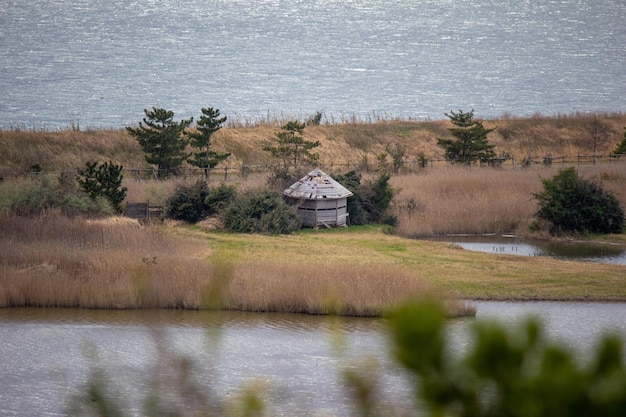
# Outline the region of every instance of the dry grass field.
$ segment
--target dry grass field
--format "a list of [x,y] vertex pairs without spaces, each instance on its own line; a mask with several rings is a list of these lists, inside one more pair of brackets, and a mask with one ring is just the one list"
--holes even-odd
[[[89,161],[112,161],[129,169],[149,168],[137,143],[125,130],[81,131],[69,130],[60,132],[0,131],[0,176],[7,178],[12,174],[27,172],[35,164],[45,171],[74,170]],[[382,120],[371,123],[351,121],[308,126],[304,132],[304,139],[322,143],[315,151],[320,157],[320,163],[330,171],[344,171],[351,167],[374,168],[378,154],[385,151],[387,146],[401,145],[406,147],[405,160],[415,161],[421,153],[430,160],[443,160],[443,150],[437,146],[437,138],[449,137],[449,121]],[[596,154],[609,154],[623,138],[626,122],[626,113],[610,114],[577,114],[547,117],[539,115],[526,118],[505,117],[483,121],[486,128],[496,128],[489,136],[489,141],[495,145],[495,152],[499,155],[507,153],[518,163],[527,157],[541,158],[547,155],[591,155],[593,151],[593,131],[598,129]],[[214,135],[213,142],[214,150],[231,152],[232,156],[224,163],[230,166],[269,164],[268,152],[262,152],[263,147],[274,142],[283,120],[268,121],[257,124],[229,124]]]
[[[444,162],[433,162],[443,158],[443,151],[437,144],[437,138],[446,137],[451,124],[446,120],[433,121],[383,120],[372,123],[362,123],[354,121],[308,126],[303,133],[306,140],[318,140],[322,145],[316,149],[323,169],[331,175],[357,168],[366,178],[373,174],[378,156],[389,146],[405,146],[405,166],[399,174],[392,177],[391,183],[398,192],[393,203],[393,210],[399,219],[398,233],[411,237],[450,233],[524,233],[537,206],[531,195],[541,189],[541,179],[553,176],[563,166],[557,158],[550,168],[537,163],[526,169],[520,169],[520,162],[529,156],[539,162],[545,155],[558,156],[592,155],[594,131],[597,155],[609,155],[623,137],[626,124],[626,114],[576,114],[550,117],[537,115],[526,118],[505,117],[483,121],[486,127],[496,129],[488,136],[498,154],[507,154],[512,157],[501,170],[475,166],[471,170],[449,166]],[[17,183],[33,166],[47,172],[74,171],[89,161],[111,161],[124,166],[124,186],[128,188],[127,201],[162,205],[177,185],[195,181],[194,177],[182,177],[166,181],[152,181],[148,175],[140,179],[131,169],[149,169],[139,145],[125,130],[111,131],[71,131],[57,132],[0,131],[0,177]],[[281,120],[268,120],[257,124],[231,122],[215,134],[213,144],[216,150],[232,152],[232,156],[214,170],[210,183],[226,180],[244,190],[264,186],[267,179],[262,167],[271,162],[267,152],[262,151],[263,146],[271,144],[281,125]],[[626,159],[594,165],[587,159],[578,167],[581,176],[594,179],[618,195],[622,205],[626,206]],[[421,168],[415,162],[422,154],[431,161],[427,168]],[[242,176],[243,165],[250,167],[251,173]]]
[[563,300],[626,300],[626,287],[622,283],[626,272],[625,266],[558,261],[546,258],[530,258],[467,252],[449,244],[413,240],[384,234],[378,228],[368,227],[303,232],[286,236],[245,235],[203,231],[197,228],[179,225],[143,226],[132,220],[120,218],[101,220],[70,219],[52,214],[35,218],[14,217],[2,214],[0,218],[0,307],[27,306],[131,309],[145,308],[233,309],[247,311],[267,311],[370,316],[381,315],[390,308],[409,298],[435,296],[451,301],[450,315],[472,314],[472,306],[456,300],[471,299],[519,300],[540,299]]
[[[398,265],[378,264],[363,264],[346,253],[341,256],[294,258],[284,255],[284,245],[291,246],[279,238],[229,235],[205,235],[182,227],[142,226],[135,221],[122,218],[99,220],[72,219],[52,214],[36,218],[25,218],[0,215],[0,307],[31,306],[131,309],[144,308],[234,309],[248,311],[268,311],[369,316],[381,314],[392,306],[407,298],[434,294],[434,290],[411,271]],[[263,242],[253,250],[247,246],[259,239]],[[258,251],[264,246],[274,252],[270,255]],[[301,249],[306,253],[306,245],[300,244]]]
[[[528,234],[528,227],[538,207],[533,195],[543,189],[541,180],[554,176],[558,171],[559,167],[523,169],[494,169],[490,168],[472,169],[451,167],[428,169],[419,174],[400,175],[392,178],[391,183],[398,193],[394,198],[392,209],[398,218],[398,234],[409,237],[418,237],[456,233],[478,234],[491,233],[510,233],[521,235]],[[579,176],[597,181],[606,189],[615,194],[622,206],[626,208],[626,160],[612,164],[586,165],[578,167]]]
[[[390,181],[397,193],[391,207],[398,220],[395,237],[374,228],[354,228],[326,231],[304,231],[293,235],[276,237],[209,232],[183,225],[141,225],[131,220],[118,217],[100,220],[70,219],[51,212],[37,218],[17,218],[0,210],[0,306],[55,306],[93,308],[221,308],[254,311],[286,311],[317,314],[379,315],[402,300],[427,294],[450,299],[485,299],[626,300],[625,267],[465,252],[451,245],[407,239],[449,233],[505,233],[526,234],[537,204],[531,196],[542,189],[541,179],[552,177],[562,165],[535,165],[523,170],[518,162],[528,156],[590,155],[592,125],[600,122],[604,132],[596,153],[609,154],[624,136],[625,114],[577,115],[551,117],[505,118],[485,121],[485,126],[497,128],[490,136],[498,154],[508,153],[518,163],[501,168],[473,167],[469,169],[434,163],[423,169],[410,164]],[[88,161],[112,161],[127,168],[148,168],[138,145],[124,130],[116,131],[0,132],[0,186],[6,195],[18,194],[26,173],[36,167],[48,172],[73,171]],[[368,124],[351,122],[306,127],[305,140],[320,140],[320,161],[331,174],[359,168],[366,179],[371,175],[378,155],[391,145],[405,145],[407,162],[422,154],[431,160],[443,157],[436,140],[447,135],[448,122],[390,120]],[[261,147],[272,142],[280,124],[230,126],[219,131],[214,140],[215,150],[233,152],[227,163],[233,166],[268,164],[268,157]],[[128,188],[127,201],[162,204],[178,184],[196,181],[190,177],[161,181],[125,176],[124,185]],[[626,208],[626,160],[577,166],[581,176],[594,179],[617,196]],[[228,177],[242,191],[266,185],[265,173]],[[451,314],[465,314],[467,306],[461,302],[451,308]],[[209,184],[216,184],[224,178],[214,173]]]

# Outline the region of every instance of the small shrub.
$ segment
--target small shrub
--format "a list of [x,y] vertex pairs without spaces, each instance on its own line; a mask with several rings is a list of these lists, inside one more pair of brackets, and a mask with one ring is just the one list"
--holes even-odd
[[299,229],[302,222],[294,207],[288,205],[284,200],[279,192],[268,190],[256,190],[237,196],[225,211],[223,217],[224,226],[229,232],[249,233],[287,234]]
[[267,186],[273,190],[281,192],[290,186],[304,176],[306,174],[302,171],[291,171],[280,166],[275,166],[270,169],[270,174],[267,180]]
[[617,146],[614,150],[613,153],[616,155],[626,155],[626,128],[625,126],[624,135],[624,136],[621,142]]
[[167,199],[165,207],[165,213],[168,218],[185,221],[191,223],[195,223],[209,215],[209,208],[206,203],[206,199],[210,194],[206,181],[202,180],[198,180],[192,185],[182,185],[178,186],[172,195]]
[[606,191],[593,181],[580,178],[574,167],[562,170],[551,179],[542,180],[544,191],[533,195],[539,202],[539,208],[535,215],[537,219],[547,221],[550,225],[550,233],[555,234],[566,232],[597,233],[621,233],[624,226],[624,212],[615,196]]
[[387,174],[383,174],[374,180],[365,182],[360,189],[360,196],[364,210],[368,213],[368,221],[371,223],[385,223],[393,225],[396,223],[392,216],[388,216],[386,212],[394,195],[394,191],[389,182],[390,176]]
[[352,197],[348,198],[347,203],[347,208],[351,225],[361,225],[368,224],[369,219],[368,214],[363,207],[360,191],[361,187],[361,175],[354,171],[350,171],[345,174],[334,175],[334,179],[353,193]]
[[394,195],[394,191],[389,182],[390,177],[389,174],[384,173],[374,180],[361,183],[361,176],[353,171],[351,171],[343,175],[335,175],[335,179],[354,194],[353,197],[348,198],[348,205],[347,207],[352,225],[361,225],[373,223],[383,223],[394,227],[397,223],[397,218],[387,213],[389,206]]
[[75,216],[79,215],[92,216],[112,215],[116,212],[109,201],[101,197],[94,199],[77,189],[76,185],[73,181],[69,181],[66,175],[61,174],[61,176],[43,175],[22,182],[10,198],[11,202],[5,201],[3,205],[9,206],[9,210],[15,214],[22,216],[38,216],[49,210],[60,210],[64,215]]
[[229,186],[222,182],[219,186],[211,190],[205,200],[205,204],[210,214],[220,213],[236,198],[237,194],[237,190],[235,186]]

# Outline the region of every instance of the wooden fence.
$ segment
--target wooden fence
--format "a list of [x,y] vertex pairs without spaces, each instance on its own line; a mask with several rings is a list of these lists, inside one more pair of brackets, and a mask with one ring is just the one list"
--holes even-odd
[[163,215],[163,207],[161,206],[152,205],[146,202],[147,203],[126,203],[124,215],[131,218],[145,221],[149,221],[160,220]]
[[[599,164],[607,164],[626,163],[626,155],[605,154],[607,155],[581,155],[565,156],[561,155],[529,156],[519,161],[509,157],[495,158],[481,162],[481,166],[508,168],[528,168],[532,166],[577,166]],[[242,179],[255,175],[264,175],[273,171],[274,165],[236,165],[221,164],[210,171],[210,178],[226,181]],[[359,172],[376,172],[376,161],[364,161],[338,164],[334,163],[321,164],[314,166],[328,173],[345,172],[353,170]],[[453,166],[455,162],[444,159],[406,159],[399,173],[413,173],[425,168]],[[160,178],[158,169],[149,168],[145,169],[124,168],[122,173],[125,178],[139,181],[148,180],[156,180]],[[199,178],[206,177],[207,173],[204,169],[189,167],[179,169],[174,173],[177,178]],[[18,177],[47,174],[59,174],[64,173],[75,176],[76,170],[70,171],[30,171],[18,173],[2,173],[2,178]]]
[[[576,166],[602,164],[626,163],[626,155],[607,154],[608,155],[540,156],[528,156],[520,161],[513,158],[495,158],[482,162],[478,165],[485,167],[516,168],[527,168],[533,166]],[[273,171],[274,166],[270,165],[233,165],[221,164],[210,171],[210,178],[226,181],[246,178],[252,175],[263,175]],[[327,173],[346,172],[353,170],[359,172],[376,172],[376,166],[374,161],[336,164],[319,164],[312,168],[319,168]],[[405,161],[399,173],[413,173],[425,168],[455,166],[454,162],[444,159],[410,159]],[[159,179],[159,172],[155,169],[124,169],[126,177],[138,180]],[[185,178],[199,178],[207,175],[205,170],[197,168],[185,168],[178,170],[175,176]]]

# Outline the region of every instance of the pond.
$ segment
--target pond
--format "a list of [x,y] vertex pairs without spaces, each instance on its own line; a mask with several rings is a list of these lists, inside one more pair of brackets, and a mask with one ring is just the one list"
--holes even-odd
[[626,265],[626,246],[617,244],[573,241],[560,241],[556,242],[520,239],[513,236],[491,235],[483,235],[463,236],[451,235],[431,238],[427,240],[443,241],[456,244],[467,250],[499,254],[505,254],[523,256],[547,256],[552,258]]
[[[389,404],[406,404],[410,395],[410,386],[404,374],[391,359],[384,320],[376,319],[225,312],[172,311],[106,311],[54,309],[0,309],[0,416],[20,415],[65,416],[67,400],[77,394],[84,385],[90,370],[99,367],[112,379],[114,387],[132,415],[139,415],[152,380],[158,378],[173,386],[178,383],[168,360],[175,356],[192,360],[195,380],[218,398],[233,398],[242,386],[252,381],[264,387],[273,415],[320,415],[343,416],[351,415],[348,398],[341,381],[341,369],[361,367],[366,359],[376,360],[381,365],[380,386]],[[477,302],[477,318],[451,319],[447,328],[456,350],[463,351],[471,343],[467,331],[475,320],[497,320],[509,326],[532,314],[542,319],[551,337],[584,357],[601,335],[609,331],[618,333],[626,340],[626,303]]]

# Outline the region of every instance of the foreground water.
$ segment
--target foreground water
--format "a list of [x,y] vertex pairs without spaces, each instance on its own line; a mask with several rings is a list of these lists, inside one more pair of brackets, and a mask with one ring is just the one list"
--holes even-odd
[[48,129],[74,127],[108,128],[136,124],[143,116],[143,109],[155,106],[173,110],[179,118],[199,115],[201,107],[214,106],[232,118],[247,120],[269,117],[306,116],[322,110],[332,122],[345,118],[375,119],[381,117],[444,118],[444,111],[475,108],[478,117],[494,117],[507,113],[524,116],[538,112],[548,115],[592,111],[624,111],[626,107],[626,3],[622,0],[475,0],[461,1],[439,0],[313,0],[295,1],[273,0],[129,0],[111,1],[89,0],[2,0],[0,12],[0,128]]
[[[374,358],[382,365],[381,386],[390,404],[404,404],[409,393],[409,386],[403,374],[390,359],[384,320],[375,319],[339,318],[294,315],[227,313],[182,311],[102,311],[50,309],[2,309],[0,315],[0,415],[64,415],[67,400],[77,393],[85,382],[90,369],[99,366],[110,376],[115,388],[132,412],[136,415],[155,375],[172,385],[174,380],[163,349],[190,358],[193,362],[197,380],[205,387],[210,387],[219,398],[232,398],[247,381],[256,381],[265,387],[275,415],[351,415],[346,393],[341,386],[340,371],[348,367],[359,367],[364,358]],[[529,302],[525,303],[479,302],[477,320],[496,319],[511,327],[530,314],[540,317],[545,323],[549,335],[584,358],[600,336],[609,331],[618,333],[626,340],[626,304]],[[475,319],[451,320],[447,328],[456,350],[463,351],[470,343],[468,329]]]

